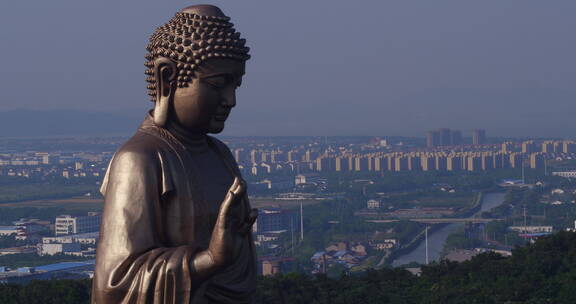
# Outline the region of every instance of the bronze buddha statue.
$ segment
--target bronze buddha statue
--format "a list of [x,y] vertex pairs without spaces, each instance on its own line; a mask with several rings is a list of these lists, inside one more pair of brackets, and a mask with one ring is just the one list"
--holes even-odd
[[105,304],[124,303],[250,303],[255,290],[256,278],[255,249],[250,231],[258,212],[250,208],[245,185],[234,159],[225,144],[206,134],[221,132],[232,107],[236,104],[235,92],[243,76],[249,49],[219,8],[208,5],[196,5],[181,10],[166,24],[158,28],[151,37],[146,58],[148,88],[154,107],[135,134],[114,155],[102,184],[105,203],[97,255],[91,303]]

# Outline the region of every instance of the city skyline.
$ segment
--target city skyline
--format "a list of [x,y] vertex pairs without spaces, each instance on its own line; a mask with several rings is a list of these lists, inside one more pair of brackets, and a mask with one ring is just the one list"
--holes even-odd
[[[482,128],[495,136],[571,137],[574,128],[576,67],[572,55],[576,49],[576,40],[570,32],[576,22],[572,16],[576,3],[567,2],[551,4],[537,1],[462,3],[450,1],[430,3],[425,1],[352,5],[343,1],[309,3],[300,0],[287,3],[210,1],[231,15],[239,30],[245,34],[254,58],[248,62],[246,76],[238,94],[238,106],[233,112],[223,135],[417,135],[434,128],[449,126],[465,131]],[[0,50],[2,57],[24,60],[8,60],[0,77],[6,88],[4,97],[0,101],[0,113],[15,109],[55,110],[70,109],[141,118],[151,105],[147,100],[143,66],[146,41],[157,25],[169,18],[190,1],[138,2],[138,11],[131,2],[114,3],[114,11],[108,9],[113,2],[82,3],[66,0],[55,2],[7,2],[0,4],[1,36],[7,47]]]

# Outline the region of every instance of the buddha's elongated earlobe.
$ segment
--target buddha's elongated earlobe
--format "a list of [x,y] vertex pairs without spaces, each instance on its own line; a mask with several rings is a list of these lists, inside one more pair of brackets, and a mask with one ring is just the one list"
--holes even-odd
[[170,59],[163,57],[159,57],[154,62],[154,66],[153,70],[156,81],[156,99],[154,111],[154,122],[157,126],[164,127],[167,120],[170,102],[172,101],[173,95],[176,88],[175,84],[176,74],[177,72],[175,63]]

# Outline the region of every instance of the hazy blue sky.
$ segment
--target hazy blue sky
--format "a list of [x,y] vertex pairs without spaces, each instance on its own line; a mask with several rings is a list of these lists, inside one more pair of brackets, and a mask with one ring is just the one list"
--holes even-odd
[[177,10],[190,4],[207,3],[219,5],[232,19],[251,47],[253,59],[249,61],[243,87],[239,90],[239,102],[227,126],[227,135],[423,135],[426,130],[441,127],[460,128],[466,133],[475,128],[486,128],[490,135],[517,136],[559,136],[574,137],[576,124],[576,1],[509,0],[455,1],[406,0],[384,1],[293,0],[289,1],[252,0],[204,1],[83,1],[79,0],[25,1],[3,0],[0,4],[0,55],[2,59],[0,111],[15,109],[75,109],[123,114],[143,113],[151,104],[145,94],[143,58],[148,37],[156,27],[170,19]]

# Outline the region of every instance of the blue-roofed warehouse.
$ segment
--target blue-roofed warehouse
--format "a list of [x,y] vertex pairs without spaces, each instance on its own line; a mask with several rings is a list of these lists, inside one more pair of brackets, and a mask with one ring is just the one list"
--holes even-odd
[[95,260],[87,260],[89,261],[69,262],[65,262],[34,267],[26,267],[27,271],[13,271],[0,273],[0,283],[26,283],[32,280],[66,279],[78,279],[90,277],[94,269]]
[[90,261],[72,262],[65,262],[53,264],[46,265],[35,267],[37,273],[38,272],[50,272],[66,270],[71,270],[80,268],[84,268],[90,266],[94,267],[95,260],[88,260]]

